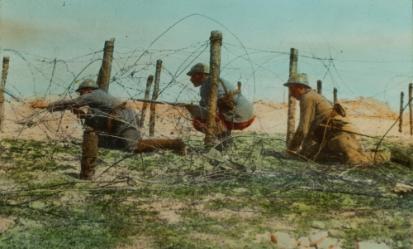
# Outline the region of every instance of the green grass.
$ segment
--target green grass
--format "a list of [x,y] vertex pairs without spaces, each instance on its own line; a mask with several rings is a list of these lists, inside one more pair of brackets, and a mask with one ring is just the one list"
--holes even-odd
[[14,225],[0,235],[0,248],[116,248],[122,244],[135,243],[134,238],[144,238],[148,248],[275,248],[266,236],[263,240],[256,239],[257,235],[280,231],[288,227],[293,229],[290,233],[296,237],[307,236],[316,224],[323,224],[325,230],[340,230],[344,248],[353,248],[354,241],[370,239],[384,241],[395,248],[411,248],[413,195],[397,196],[390,191],[396,182],[413,183],[413,172],[408,168],[391,163],[363,169],[337,165],[323,165],[283,158],[273,152],[283,150],[285,144],[279,136],[271,137],[254,134],[236,138],[234,146],[223,153],[203,150],[200,138],[193,138],[189,141],[192,151],[187,157],[179,157],[169,152],[165,152],[143,155],[132,155],[117,151],[101,150],[99,155],[100,163],[97,169],[97,175],[108,170],[94,181],[81,181],[75,177],[79,170],[79,159],[81,152],[78,145],[20,140],[0,140],[0,190],[0,216],[15,219]]

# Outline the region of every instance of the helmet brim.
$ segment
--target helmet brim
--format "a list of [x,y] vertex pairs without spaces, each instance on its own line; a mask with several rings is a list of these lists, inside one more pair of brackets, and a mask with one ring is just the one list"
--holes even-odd
[[74,91],[79,92],[83,89],[91,89],[95,90],[99,88],[96,87],[81,87],[83,88],[79,88]]
[[284,86],[288,87],[293,86],[302,86],[306,88],[311,89],[311,87],[309,85],[301,83],[295,82],[286,82],[288,83],[284,83]]

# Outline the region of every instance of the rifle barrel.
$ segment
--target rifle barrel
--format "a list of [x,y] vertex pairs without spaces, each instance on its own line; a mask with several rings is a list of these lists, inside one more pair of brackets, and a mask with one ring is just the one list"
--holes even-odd
[[134,101],[150,103],[161,104],[165,105],[180,106],[187,106],[192,105],[192,104],[176,102],[159,101],[155,101],[143,99],[131,99]]
[[380,139],[379,137],[375,136],[373,136],[365,134],[352,131],[350,131],[342,129],[337,128],[332,126],[321,124],[319,125],[322,127],[331,128],[335,130],[344,132],[356,135],[372,138],[376,139]]

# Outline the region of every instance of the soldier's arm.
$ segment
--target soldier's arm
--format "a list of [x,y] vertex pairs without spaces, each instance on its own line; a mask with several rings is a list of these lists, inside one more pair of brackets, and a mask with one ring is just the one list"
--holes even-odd
[[75,98],[77,99],[67,100],[61,100],[49,103],[47,107],[47,109],[49,112],[62,111],[70,109],[82,107],[79,104],[79,98]]
[[93,94],[85,94],[74,99],[68,100],[61,100],[53,102],[48,104],[47,109],[50,112],[60,111],[77,109],[81,107],[89,105],[93,100]]
[[314,115],[314,108],[315,102],[308,98],[305,98],[300,101],[300,119],[298,127],[295,133],[293,138],[290,143],[288,147],[288,149],[294,151],[298,150],[301,145],[303,141],[309,133],[312,120],[312,118]]
[[[201,107],[207,108],[209,101],[209,93],[211,88],[211,84],[210,81],[206,81],[201,87],[201,99],[199,103]],[[217,87],[217,100],[225,96],[225,91],[222,85],[222,84],[226,84],[221,80],[223,79],[219,79]]]

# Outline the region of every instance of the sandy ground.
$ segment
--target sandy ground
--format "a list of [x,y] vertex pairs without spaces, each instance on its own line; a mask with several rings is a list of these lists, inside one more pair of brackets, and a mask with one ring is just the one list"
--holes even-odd
[[[12,102],[6,103],[5,120],[2,133],[0,133],[0,138],[16,138],[40,140],[59,139],[63,140],[72,139],[80,139],[82,134],[82,123],[69,111],[64,112],[50,113],[46,111],[31,109],[27,101],[26,103]],[[353,100],[344,100],[341,102],[344,106],[348,115],[355,126],[361,133],[373,136],[382,136],[391,126],[397,120],[398,114],[391,110],[391,108],[385,104],[370,98],[361,98]],[[192,128],[190,118],[187,112],[182,108],[165,105],[157,105],[157,109],[156,128],[155,133],[157,137],[175,137],[180,136],[187,137],[193,135],[201,135]],[[287,121],[287,105],[282,103],[277,103],[261,101],[254,102],[256,116],[256,120],[251,127],[247,128],[242,132],[250,132],[267,133],[270,135],[280,133],[285,133]],[[407,142],[411,142],[413,137],[409,136],[409,120],[407,111],[404,116],[404,124],[402,133],[398,133],[398,122],[389,133],[388,137],[394,140],[399,140]],[[146,115],[146,125],[142,130],[145,136],[148,132],[147,124],[149,119],[149,109]],[[130,107],[135,107],[137,111],[140,111],[141,103],[128,103]],[[297,107],[297,122],[298,124],[299,111]]]

